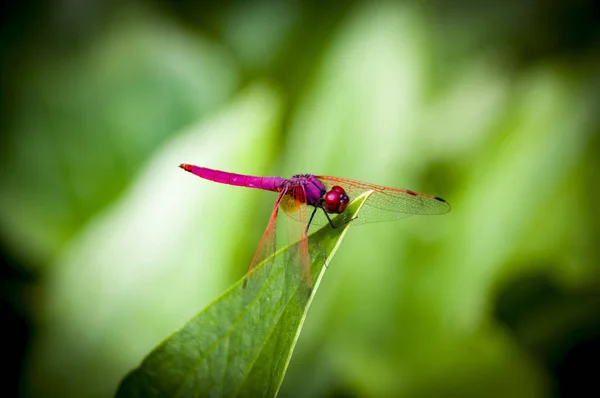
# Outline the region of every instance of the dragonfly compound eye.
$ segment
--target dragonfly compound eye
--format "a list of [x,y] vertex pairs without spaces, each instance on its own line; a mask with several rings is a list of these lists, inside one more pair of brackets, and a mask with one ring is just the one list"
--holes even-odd
[[346,208],[350,201],[348,196],[343,188],[339,186],[333,186],[329,192],[324,195],[324,206],[325,210],[329,213],[342,213]]

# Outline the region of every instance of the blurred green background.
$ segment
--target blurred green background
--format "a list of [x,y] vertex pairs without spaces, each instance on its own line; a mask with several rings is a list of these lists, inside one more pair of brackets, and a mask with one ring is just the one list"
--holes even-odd
[[446,198],[454,207],[450,214],[352,228],[327,272],[310,311],[281,390],[281,397],[493,396],[530,397],[567,396],[578,388],[596,388],[600,350],[599,184],[600,74],[599,8],[591,1],[438,1],[411,2],[223,1],[126,2],[66,0],[5,4],[1,32],[2,74],[0,160],[0,229],[2,326],[5,336],[3,390],[26,397],[107,397],[113,394],[120,379],[157,344],[244,275],[276,197],[265,192],[223,186],[196,179],[176,167],[183,162],[247,174],[291,176],[296,173],[334,175],[420,191]]

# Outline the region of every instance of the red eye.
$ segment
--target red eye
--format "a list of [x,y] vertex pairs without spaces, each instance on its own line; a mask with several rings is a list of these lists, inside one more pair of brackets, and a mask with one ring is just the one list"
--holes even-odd
[[342,187],[338,186],[333,186],[330,191],[325,194],[323,198],[324,208],[328,213],[342,213],[345,209],[349,203],[349,198],[345,191]]

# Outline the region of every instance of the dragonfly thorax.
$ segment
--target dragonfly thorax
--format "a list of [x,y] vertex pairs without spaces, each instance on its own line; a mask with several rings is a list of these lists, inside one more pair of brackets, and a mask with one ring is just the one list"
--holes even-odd
[[345,191],[341,186],[334,186],[328,191],[326,187],[315,175],[308,174],[296,175],[288,180],[282,185],[282,189],[286,189],[289,194],[297,194],[298,187],[302,187],[302,199],[309,205],[322,208],[328,213],[342,213],[346,208],[350,201],[349,197]]

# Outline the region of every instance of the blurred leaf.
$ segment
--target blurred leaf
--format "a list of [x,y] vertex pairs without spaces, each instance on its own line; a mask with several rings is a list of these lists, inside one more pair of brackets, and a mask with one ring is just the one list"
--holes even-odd
[[8,239],[14,251],[35,266],[46,265],[88,220],[115,200],[135,177],[151,154],[175,132],[193,124],[220,108],[234,95],[238,80],[237,66],[222,46],[181,28],[163,15],[141,8],[119,16],[106,26],[106,32],[76,54],[45,59],[32,66],[32,73],[25,75],[15,100],[15,112],[11,114],[11,130],[0,150],[0,234]]
[[[173,396],[275,396],[281,383],[314,293],[309,297],[307,289],[302,288],[305,281],[301,279],[299,269],[285,259],[299,248],[297,243],[277,251],[273,261],[265,261],[253,271],[246,288],[242,288],[242,280],[189,322],[184,328],[167,339],[146,358],[140,367],[127,376],[120,387],[117,396],[125,397],[138,396],[150,397]],[[312,239],[327,255],[327,264],[331,260],[349,225],[335,229],[325,226],[311,235]],[[325,270],[320,253],[314,249],[311,265],[311,275],[317,275],[316,290]],[[346,215],[354,217],[370,194],[370,190],[350,204]]]
[[293,2],[284,2],[268,0],[249,3],[242,3],[228,10],[223,19],[223,30],[224,38],[234,51],[242,63],[249,68],[259,68],[268,67],[276,56],[282,51],[291,30],[298,21],[300,10],[297,4]]
[[260,200],[273,200],[268,193],[208,183],[195,179],[176,166],[182,162],[198,162],[220,168],[264,175],[271,166],[282,108],[281,99],[269,84],[255,83],[248,87],[216,115],[183,131],[156,153],[121,198],[87,224],[61,253],[46,280],[40,301],[43,305],[39,320],[45,326],[37,331],[31,349],[27,372],[29,397],[110,397],[124,373],[136,366],[140,359],[169,334],[178,328],[229,286],[241,270],[231,270],[240,249],[247,260],[254,246],[246,243],[261,236],[252,232],[265,221],[260,215]]

